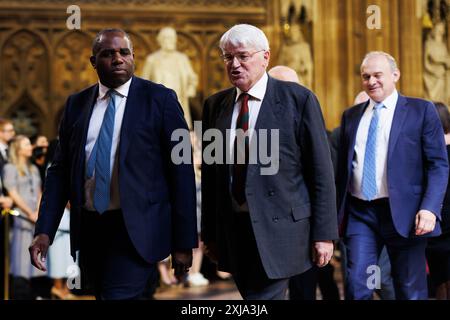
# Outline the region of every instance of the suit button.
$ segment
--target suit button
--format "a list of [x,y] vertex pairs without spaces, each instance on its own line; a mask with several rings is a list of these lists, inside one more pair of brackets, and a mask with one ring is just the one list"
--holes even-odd
[[276,222],[274,223],[278,222],[279,218],[276,216],[272,218],[273,222]]
[[269,190],[268,194],[269,196],[273,196],[275,194],[274,190]]

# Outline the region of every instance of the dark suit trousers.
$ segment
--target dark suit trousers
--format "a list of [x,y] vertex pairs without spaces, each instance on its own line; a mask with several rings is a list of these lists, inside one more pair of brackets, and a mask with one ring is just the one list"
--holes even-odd
[[320,268],[315,265],[313,267],[306,271],[290,278],[289,283],[289,299],[292,300],[308,300],[306,301],[316,300],[316,288],[319,286],[323,300],[340,300],[339,291],[334,278],[334,268],[330,263],[325,266]]
[[84,289],[87,285],[93,289],[97,299],[108,300],[141,299],[150,298],[147,290],[157,276],[156,264],[151,264],[147,262],[138,254],[129,237],[125,226],[121,209],[106,212],[101,215],[96,212],[82,211],[82,222],[80,256],[81,281]]
[[248,212],[242,212],[238,213],[234,213],[236,245],[235,249],[236,259],[236,272],[233,273],[233,277],[240,293],[245,300],[285,300],[288,286],[288,279],[269,279],[265,271],[260,258],[253,230]]
[[317,275],[318,271],[317,267],[313,265],[313,267],[306,271],[290,278],[289,283],[289,300],[305,300],[309,301],[316,300]]
[[371,299],[380,274],[376,270],[379,256],[384,244],[386,247],[391,263],[392,275],[396,298],[400,300],[407,300],[428,299],[427,286],[425,252],[426,238],[404,238],[398,234],[393,224],[390,207],[388,199],[381,199],[368,202],[349,196],[347,210],[349,216],[345,239],[347,250],[347,284],[346,299]]

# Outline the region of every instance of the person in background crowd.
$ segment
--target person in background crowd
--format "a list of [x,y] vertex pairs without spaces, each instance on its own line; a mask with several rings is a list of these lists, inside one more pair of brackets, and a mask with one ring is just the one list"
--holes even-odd
[[[32,144],[33,149],[37,147],[41,147],[47,149],[49,146],[49,142],[47,137],[43,135],[34,135],[34,136],[30,138],[30,140]],[[47,151],[46,149],[45,151]]]
[[[321,268],[314,266],[312,268],[305,272],[290,278],[289,283],[289,300],[316,300],[316,288],[319,284],[323,300],[340,300],[339,291],[336,283],[334,279],[334,266],[330,263]],[[294,82],[301,84],[299,81],[298,76],[295,70],[289,67],[280,65],[272,67],[268,72],[268,75],[278,80]]]
[[[428,239],[426,254],[431,280],[435,288],[435,297],[439,300],[450,300],[450,184],[449,182],[442,207],[441,218],[441,225],[442,233],[440,236]],[[450,114],[448,108],[445,104],[438,102],[434,102],[444,131],[444,136],[448,157],[450,160]]]
[[13,224],[10,251],[10,273],[12,276],[12,297],[15,299],[35,299],[33,289],[30,285],[31,278],[45,276],[46,273],[35,268],[29,263],[29,258],[27,249],[32,240],[35,227],[34,225],[38,216],[38,206],[41,195],[41,182],[38,170],[31,162],[32,151],[32,147],[29,139],[22,135],[18,135],[11,141],[9,156],[9,163],[6,164],[3,170],[3,179],[4,185],[14,203],[14,208],[21,214],[17,217],[13,217]]
[[201,144],[195,133],[191,130],[191,140],[193,148],[193,152],[194,168],[196,184],[197,194],[197,226],[199,233],[199,241],[198,248],[193,250],[193,261],[192,266],[187,276],[186,281],[187,285],[192,287],[199,286],[205,286],[209,284],[209,280],[204,277],[200,271],[201,269],[204,251],[203,244],[200,238],[201,222],[201,158],[202,160],[201,151]]
[[51,294],[53,298],[64,300],[75,299],[74,295],[70,291],[65,280],[68,276],[72,275],[76,269],[73,269],[78,266],[74,262],[74,261],[70,254],[70,206],[68,203],[60,223],[53,242],[48,251],[48,274],[51,279],[53,279],[53,285],[51,289]]
[[42,183],[42,187],[45,180],[46,170],[46,160],[47,148],[43,147],[34,147],[32,153],[32,163],[38,168],[40,175]]
[[[8,162],[8,149],[10,140],[14,137],[15,133],[13,123],[9,120],[0,118],[0,210],[6,209],[6,210],[10,209],[12,205],[12,201],[7,195],[6,190],[3,185],[2,180],[2,173],[4,165]],[[5,260],[5,253],[4,251],[5,245],[4,241],[5,237],[4,233],[5,231],[5,226],[3,222],[4,220],[0,214],[0,289],[0,299],[4,299],[4,286],[5,272],[4,268]]]

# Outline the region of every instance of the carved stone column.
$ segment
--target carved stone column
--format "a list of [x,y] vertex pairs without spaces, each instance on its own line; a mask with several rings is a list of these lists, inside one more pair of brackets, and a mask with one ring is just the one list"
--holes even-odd
[[313,25],[313,39],[314,55],[313,59],[315,68],[314,75],[314,90],[319,99],[326,122],[327,128],[331,129],[339,125],[341,116],[341,111],[347,104],[345,89],[347,85],[346,76],[347,51],[345,43],[345,20],[344,22],[345,5],[345,1],[327,0],[319,0],[317,3],[317,18]]
[[416,0],[401,0],[399,3],[399,13],[400,26],[399,30],[400,52],[400,63],[399,67],[401,71],[400,85],[401,85],[402,94],[419,97],[423,97],[423,84],[422,80],[423,76],[423,59],[422,36],[421,20],[417,16],[416,12],[417,8],[416,4]]

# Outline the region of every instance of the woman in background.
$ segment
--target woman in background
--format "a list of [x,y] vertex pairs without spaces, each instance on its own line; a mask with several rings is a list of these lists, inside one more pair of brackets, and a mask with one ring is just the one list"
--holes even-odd
[[65,280],[66,280],[73,270],[72,268],[77,268],[77,264],[73,260],[70,254],[70,206],[67,204],[52,245],[48,248],[48,269],[49,277],[53,279],[53,286],[51,289],[52,298],[67,300],[74,299],[75,297],[70,291]]
[[[442,219],[441,224],[442,233],[439,237],[429,238],[426,253],[430,276],[432,281],[436,288],[436,299],[441,300],[450,300],[450,184],[449,182],[443,204],[441,215]],[[446,146],[449,159],[450,159],[450,114],[446,105],[442,103],[436,102],[435,105],[437,110],[444,130]]]
[[13,218],[13,223],[10,256],[10,264],[11,268],[10,272],[13,278],[13,293],[12,295],[14,299],[34,299],[30,283],[30,279],[34,277],[45,276],[45,273],[35,268],[30,264],[29,259],[28,247],[33,239],[34,229],[34,224],[38,216],[38,207],[41,195],[41,181],[38,169],[30,162],[32,154],[32,146],[29,139],[22,135],[17,135],[11,143],[9,154],[9,162],[4,166],[3,173],[3,182],[9,196],[14,201],[14,209],[18,211],[21,216]]

